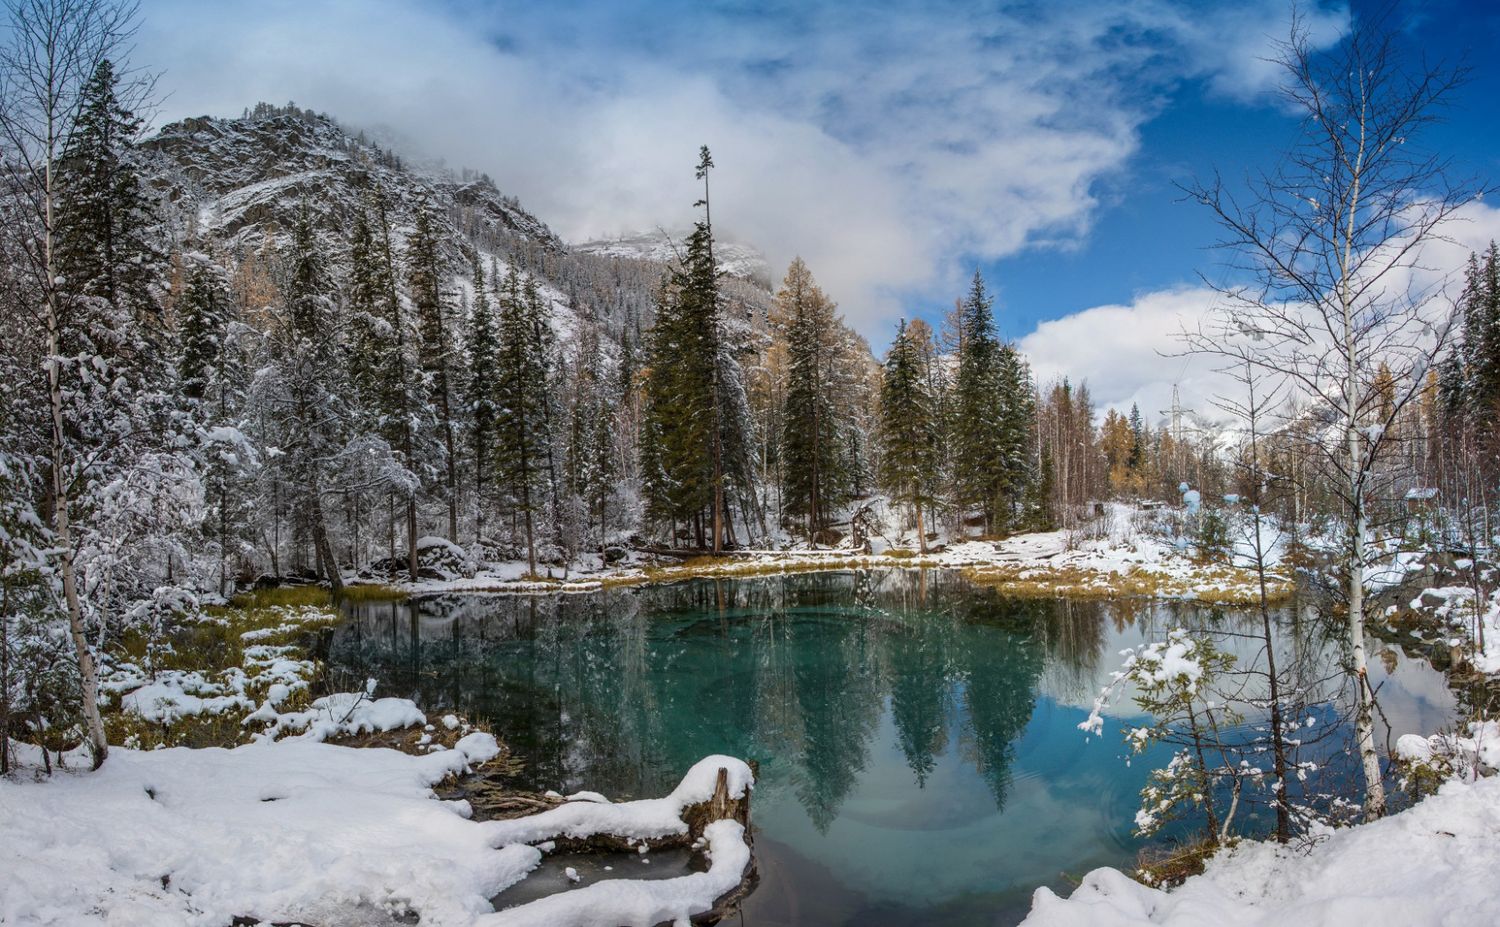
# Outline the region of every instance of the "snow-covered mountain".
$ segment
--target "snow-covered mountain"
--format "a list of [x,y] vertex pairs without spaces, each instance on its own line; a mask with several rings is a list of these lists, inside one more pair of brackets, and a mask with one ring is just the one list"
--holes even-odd
[[[672,232],[657,230],[583,242],[572,245],[574,251],[609,257],[649,261],[661,264],[668,264],[674,261],[684,246],[688,231]],[[721,240],[714,243],[715,263],[724,274],[771,289],[774,284],[772,268],[767,258],[754,246],[742,243]]]
[[424,171],[403,164],[398,156],[345,129],[328,116],[286,108],[257,108],[256,112],[237,119],[198,117],[167,125],[142,145],[154,170],[153,183],[190,223],[189,231],[234,247],[257,247],[265,235],[289,228],[302,208],[309,208],[320,231],[348,234],[356,208],[378,188],[400,224],[423,198],[446,213],[451,225],[469,235],[515,236],[560,253],[564,243],[540,220],[523,209],[515,199],[502,194],[488,177],[471,171]]
[[[650,325],[658,283],[675,254],[666,235],[644,235],[571,247],[484,173],[411,163],[362,132],[340,125],[334,118],[292,106],[258,105],[238,118],[194,117],[165,126],[142,143],[145,174],[162,202],[166,236],[174,245],[244,257],[283,242],[305,208],[331,254],[341,255],[358,211],[370,208],[377,193],[386,208],[398,251],[412,228],[417,210],[425,203],[439,230],[454,292],[467,291],[475,259],[535,275],[553,306],[554,327],[564,340],[570,338],[580,314],[594,315],[612,340]],[[729,279],[725,292],[732,314],[752,324],[763,318],[770,301],[770,271],[764,257],[751,246],[728,243],[715,245]]]

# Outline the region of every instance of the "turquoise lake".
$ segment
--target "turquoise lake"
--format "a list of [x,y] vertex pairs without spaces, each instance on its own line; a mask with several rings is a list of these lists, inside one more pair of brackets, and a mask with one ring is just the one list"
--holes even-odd
[[[1165,753],[1126,760],[1120,726],[1134,719],[1128,697],[1096,738],[1077,730],[1124,649],[1189,623],[1235,626],[1244,616],[1185,605],[1011,599],[939,571],[890,570],[768,577],[558,596],[460,596],[358,606],[331,642],[330,661],[344,672],[381,679],[379,694],[413,697],[433,716],[449,706],[486,721],[527,765],[514,784],[521,788],[598,791],[616,800],[665,795],[694,761],[710,753],[732,754],[760,764],[751,812],[761,882],[744,906],[743,923],[758,925],[1014,924],[1024,916],[1037,885],[1068,891],[1073,879],[1100,865],[1128,866],[1141,847],[1130,825],[1147,772]],[[1451,717],[1454,703],[1441,675],[1424,663],[1388,652],[1373,668],[1392,731],[1433,730]],[[1301,651],[1333,651],[1309,627],[1286,630]]]

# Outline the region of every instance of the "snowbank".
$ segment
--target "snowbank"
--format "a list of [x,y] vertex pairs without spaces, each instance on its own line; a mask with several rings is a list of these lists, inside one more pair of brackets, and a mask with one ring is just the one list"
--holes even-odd
[[1206,871],[1169,893],[1144,886],[1108,867],[1091,872],[1066,901],[1045,888],[1037,889],[1025,927],[1135,927],[1139,925],[1227,925],[1298,925],[1302,927],[1410,927],[1414,925],[1487,925],[1500,923],[1500,892],[1495,891],[1495,874],[1500,865],[1500,778],[1487,778],[1471,784],[1447,783],[1439,792],[1406,811],[1374,823],[1333,832],[1310,849],[1249,842],[1211,861]]
[[468,821],[466,804],[433,801],[431,785],[499,752],[493,736],[472,733],[451,750],[417,757],[386,749],[356,749],[300,740],[223,749],[112,750],[109,761],[96,773],[63,773],[41,782],[0,781],[0,815],[6,835],[0,844],[0,922],[14,924],[208,925],[223,927],[236,916],[326,924],[379,923],[384,913],[419,912],[425,925],[467,924],[492,910],[487,899],[534,868],[541,853],[525,845],[499,848],[494,825]]
[[[739,886],[751,859],[741,823],[727,819],[709,823],[703,831],[710,870],[667,880],[607,880],[570,892],[552,895],[481,920],[480,927],[648,927],[665,922],[686,924],[691,916],[712,909],[716,900]],[[726,771],[727,798],[737,800],[746,797],[755,784],[752,772],[742,760],[714,754],[694,764],[671,794],[662,798],[611,804],[597,793],[578,793],[562,806],[543,813],[500,823],[499,834],[504,843],[546,844],[556,837],[584,838],[602,834],[642,841],[689,832],[682,815],[686,808],[712,800],[720,768]]]
[[389,731],[426,724],[426,717],[411,700],[393,697],[374,699],[360,693],[337,693],[315,700],[307,711],[277,712],[273,698],[269,698],[257,711],[245,717],[242,723],[249,727],[258,722],[265,722],[264,730],[252,734],[257,739],[274,740],[287,733],[300,732],[302,737],[320,741],[338,736]]
[[0,780],[0,923],[47,925],[103,923],[125,927],[222,927],[237,917],[336,925],[391,923],[394,916],[416,914],[426,927],[503,927],[683,923],[739,884],[750,858],[742,827],[731,819],[710,824],[705,831],[709,871],[658,881],[610,880],[496,913],[488,900],[525,877],[541,861],[540,836],[605,832],[640,839],[687,832],[681,810],[712,797],[717,769],[728,769],[731,798],[744,796],[753,783],[748,766],[729,757],[710,757],[695,765],[667,798],[619,803],[575,801],[533,818],[475,823],[468,803],[435,801],[431,786],[499,753],[494,737],[476,731],[450,749],[418,757],[387,749],[355,749],[299,739],[225,749],[134,751],[116,747],[98,772],[62,772],[44,781]]

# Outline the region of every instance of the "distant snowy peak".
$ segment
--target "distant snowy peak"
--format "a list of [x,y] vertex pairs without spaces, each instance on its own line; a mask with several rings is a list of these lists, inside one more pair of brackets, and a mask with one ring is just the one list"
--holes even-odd
[[286,232],[304,207],[310,211],[317,227],[344,234],[371,191],[381,189],[397,226],[410,220],[417,203],[424,199],[471,235],[480,232],[525,238],[550,251],[562,251],[564,243],[540,220],[523,209],[514,198],[503,195],[489,178],[474,172],[418,167],[326,116],[294,108],[260,105],[240,118],[193,117],[166,126],[142,144],[151,183],[191,223],[188,231],[234,247],[258,247],[265,236]]
[[[667,264],[675,262],[685,246],[687,232],[652,231],[577,243],[571,246],[574,251],[602,256]],[[752,282],[769,290],[773,287],[774,280],[772,268],[764,254],[751,245],[717,239],[714,243],[714,256],[720,271],[729,276]]]

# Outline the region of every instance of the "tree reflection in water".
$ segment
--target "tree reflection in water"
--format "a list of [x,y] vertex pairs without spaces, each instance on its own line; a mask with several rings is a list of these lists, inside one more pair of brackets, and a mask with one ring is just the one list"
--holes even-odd
[[[1076,727],[1120,660],[1118,652],[1183,625],[1218,629],[1233,641],[1244,615],[1185,605],[1009,599],[944,572],[885,570],[715,581],[551,597],[470,596],[363,605],[332,636],[329,661],[357,682],[374,675],[383,694],[413,697],[434,716],[451,707],[488,722],[526,764],[515,786],[568,791],[589,787],[619,799],[661,795],[701,756],[724,752],[761,762],[754,814],[764,881],[747,906],[760,924],[994,924],[997,911],[1020,912],[1038,883],[1063,888],[1061,873],[1129,863],[1137,848],[1130,824],[1146,774],[1164,755],[1123,762],[1120,729],[1136,722],[1127,696],[1101,738],[1088,741]],[[1396,677],[1373,665],[1385,709],[1403,731],[1431,727],[1450,716],[1431,694],[1447,692],[1439,675],[1408,660]],[[1294,613],[1284,616],[1281,652],[1315,679],[1335,669],[1340,650]],[[1241,659],[1257,659],[1251,637]]]
[[330,661],[352,673],[380,678],[383,693],[410,697],[434,711],[451,706],[490,723],[526,763],[525,783],[536,787],[605,789],[619,795],[653,795],[670,788],[683,768],[706,753],[723,752],[758,759],[768,774],[787,779],[814,824],[826,830],[866,766],[875,729],[888,709],[915,785],[922,786],[951,742],[984,777],[998,807],[1005,803],[1014,742],[1031,716],[1044,670],[1080,693],[1096,675],[1103,648],[1103,607],[1098,603],[1010,600],[941,572],[891,570],[702,582],[554,597],[470,596],[359,605],[331,643]]

